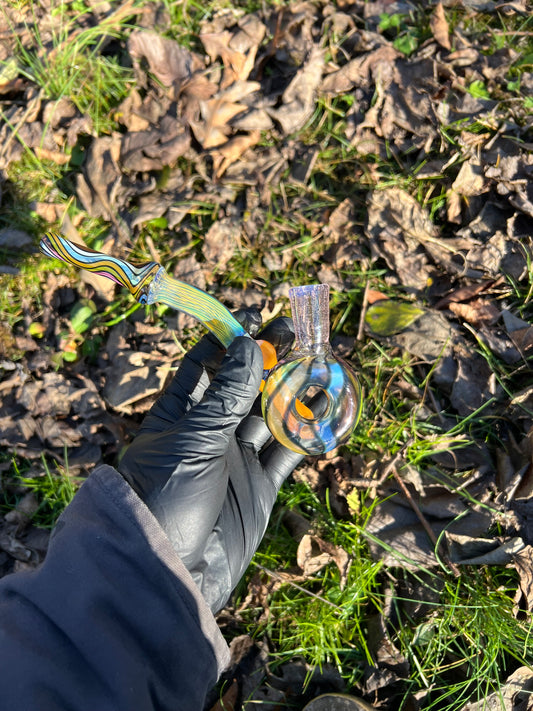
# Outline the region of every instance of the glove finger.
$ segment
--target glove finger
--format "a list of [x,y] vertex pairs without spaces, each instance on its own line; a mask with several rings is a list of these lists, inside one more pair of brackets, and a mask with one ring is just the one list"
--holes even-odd
[[201,402],[194,406],[182,419],[180,427],[183,451],[188,455],[197,454],[204,456],[209,452],[217,456],[223,454],[230,438],[239,424],[248,413],[257,395],[262,375],[262,353],[253,339],[246,337],[238,337],[230,344],[220,368],[205,392]]
[[[208,333],[186,354],[175,376],[163,394],[154,405],[141,426],[139,433],[154,432],[160,432],[175,424],[188,410],[201,401],[211,379],[220,366],[225,353],[225,349],[220,342],[212,333]],[[236,311],[233,315],[246,330],[253,333],[257,331],[261,324],[261,316],[258,310],[249,308]]]
[[272,482],[278,491],[285,480],[303,460],[305,455],[290,450],[278,442],[274,440],[265,447],[260,456],[260,460],[266,475]]
[[277,356],[278,360],[284,357],[291,347],[294,340],[294,328],[292,319],[288,317],[279,317],[272,321],[260,331],[256,338],[269,341],[276,349]]

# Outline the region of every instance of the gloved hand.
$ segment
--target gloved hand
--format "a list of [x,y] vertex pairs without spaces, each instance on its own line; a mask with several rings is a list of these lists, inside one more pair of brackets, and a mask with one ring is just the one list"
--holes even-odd
[[[303,457],[273,441],[260,413],[258,393],[262,374],[262,353],[253,339],[244,337],[236,338],[225,352],[216,338],[209,333],[185,357],[172,383],[151,410],[120,463],[119,470],[156,517],[213,611],[217,612],[223,607],[246,569],[264,534],[272,508],[281,485]],[[293,336],[291,319],[281,318],[272,322],[259,336],[275,345],[280,356],[289,349]],[[256,333],[261,320],[257,311],[240,313],[240,320],[248,331]]]

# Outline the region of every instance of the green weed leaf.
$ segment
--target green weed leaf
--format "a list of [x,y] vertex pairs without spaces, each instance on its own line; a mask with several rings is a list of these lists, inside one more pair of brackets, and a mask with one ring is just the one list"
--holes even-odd
[[42,338],[45,333],[45,329],[44,325],[38,322],[33,322],[28,326],[28,331],[31,336],[35,338]]
[[64,351],[61,355],[62,355],[63,360],[67,362],[74,362],[76,361],[78,357],[77,352],[68,351]]
[[365,323],[375,335],[388,336],[401,332],[409,326],[424,313],[424,310],[412,304],[396,302],[389,300],[383,300],[377,302],[369,307],[365,316]]
[[70,314],[71,326],[74,332],[80,334],[86,331],[90,327],[94,313],[96,312],[96,306],[92,300],[84,299],[73,306]]
[[380,16],[379,29],[383,32],[393,29],[399,30],[403,23],[404,15],[400,13],[395,13],[391,14],[382,13]]
[[397,50],[401,52],[407,56],[411,55],[418,47],[418,40],[416,36],[410,32],[409,32],[394,40],[393,45]]
[[484,82],[480,80],[475,80],[469,85],[467,89],[470,94],[476,98],[484,98],[486,99],[491,97],[486,87]]

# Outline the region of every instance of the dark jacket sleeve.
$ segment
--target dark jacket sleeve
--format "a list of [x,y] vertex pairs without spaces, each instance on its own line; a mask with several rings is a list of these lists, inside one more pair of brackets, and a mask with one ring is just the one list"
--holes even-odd
[[109,466],[101,466],[91,474],[59,519],[44,564],[34,572],[11,574],[0,580],[0,711],[39,711],[202,711],[206,694],[228,662],[229,652],[210,610],[154,517],[119,474]]

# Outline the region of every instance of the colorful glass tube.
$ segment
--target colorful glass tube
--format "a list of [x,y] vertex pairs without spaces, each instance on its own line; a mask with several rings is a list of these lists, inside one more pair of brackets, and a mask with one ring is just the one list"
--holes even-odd
[[329,285],[323,284],[291,288],[289,292],[295,332],[294,346],[290,353],[275,366],[266,381],[262,397],[262,410],[266,423],[276,439],[291,450],[304,454],[318,455],[329,451],[348,439],[360,416],[362,403],[361,389],[354,372],[347,364],[334,355],[329,342]]
[[155,262],[134,266],[124,260],[107,255],[77,244],[53,232],[49,232],[40,240],[40,250],[47,255],[108,278],[127,288],[140,304],[163,303],[187,314],[203,323],[227,348],[236,336],[248,336],[246,331],[225,306],[212,296],[200,289],[169,276],[163,267]]

